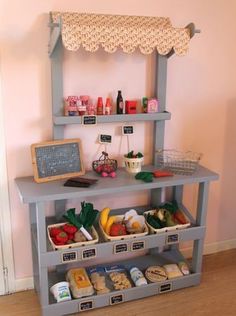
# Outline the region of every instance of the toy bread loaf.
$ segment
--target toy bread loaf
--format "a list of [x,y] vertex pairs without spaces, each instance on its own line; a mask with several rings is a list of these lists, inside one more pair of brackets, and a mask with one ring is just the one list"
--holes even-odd
[[67,273],[66,278],[70,285],[70,287],[72,294],[74,298],[78,298],[91,295],[95,292],[92,285],[88,277],[86,270],[83,268],[76,268],[74,269],[70,269]]

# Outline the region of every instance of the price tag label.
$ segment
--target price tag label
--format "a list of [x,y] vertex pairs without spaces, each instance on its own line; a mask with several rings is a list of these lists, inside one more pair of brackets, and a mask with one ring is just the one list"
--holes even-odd
[[159,293],[162,293],[172,291],[172,283],[166,283],[164,284],[163,284],[160,286]]
[[97,256],[96,249],[97,248],[88,248],[90,249],[86,249],[82,250],[82,260],[92,259],[96,257]]
[[78,260],[78,256],[77,251],[69,251],[71,252],[66,252],[62,253],[61,258],[61,262],[63,263],[74,262]]
[[97,123],[97,116],[95,115],[86,115],[82,116],[82,124],[85,125],[96,125]]
[[110,297],[110,305],[113,305],[118,304],[124,302],[124,295],[122,294],[117,294],[119,295],[114,295]]
[[166,238],[166,244],[169,244],[167,245],[172,244],[179,243],[179,234],[177,233],[173,234],[169,234]]
[[99,143],[104,144],[111,144],[112,142],[112,136],[110,135],[100,134],[99,137]]
[[131,247],[131,251],[135,251],[142,250],[145,248],[145,241],[136,241],[132,243]]
[[134,126],[130,125],[129,126],[127,125],[128,126],[123,126],[122,129],[122,134],[125,135],[130,135],[134,133]]
[[122,253],[127,252],[128,252],[128,244],[126,243],[117,243],[119,244],[115,244],[114,247],[114,254]]
[[79,311],[82,312],[80,311],[85,311],[93,309],[93,300],[88,300],[90,301],[84,301],[79,303]]

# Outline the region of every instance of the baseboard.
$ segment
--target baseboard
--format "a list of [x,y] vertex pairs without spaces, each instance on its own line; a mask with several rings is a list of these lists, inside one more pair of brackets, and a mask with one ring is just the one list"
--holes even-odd
[[27,290],[32,289],[34,288],[33,281],[33,277],[27,277],[29,278],[16,279],[15,282],[15,292],[18,292]]
[[[232,249],[236,248],[236,239],[231,239],[233,240],[227,240],[213,243],[209,243],[204,245],[203,255],[206,255],[215,253]],[[181,251],[186,258],[187,258],[192,256],[192,248],[185,248],[181,250]]]
[[[232,239],[234,240],[227,240],[219,242],[207,244],[204,245],[204,255],[211,254],[219,252],[236,248],[236,239]],[[33,280],[32,276],[27,278],[17,279],[15,281],[15,291],[17,292],[32,289],[34,288],[33,284]],[[192,248],[184,248],[186,249],[182,249],[182,252],[185,257],[191,257],[192,253]]]

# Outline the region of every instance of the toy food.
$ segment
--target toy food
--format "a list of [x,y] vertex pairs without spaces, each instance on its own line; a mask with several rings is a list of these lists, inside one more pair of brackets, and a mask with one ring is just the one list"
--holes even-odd
[[121,290],[131,288],[132,286],[129,280],[124,272],[112,272],[109,274],[111,281],[112,279],[113,285],[115,290]]
[[150,267],[146,269],[145,273],[145,277],[151,282],[161,282],[166,280],[167,279],[167,275],[165,269],[160,266],[150,266]]
[[184,275],[189,275],[190,273],[188,266],[184,261],[180,261],[178,264],[178,266],[180,270],[183,274]]
[[66,277],[66,278],[69,283],[72,294],[74,298],[78,298],[91,295],[95,292],[92,285],[88,277],[86,270],[83,268],[74,268],[76,269],[71,269],[67,272]]
[[162,267],[165,269],[168,279],[172,279],[178,277],[183,276],[183,275],[178,266],[176,265],[178,264],[167,264]]
[[145,219],[144,216],[140,215],[135,215],[129,219],[126,223],[126,228],[129,233],[137,234],[138,233],[142,233],[144,230],[145,223]]
[[109,232],[110,236],[120,236],[125,235],[127,234],[126,227],[124,224],[120,223],[113,223],[110,228]]
[[105,209],[104,207],[100,214],[100,221],[103,228],[104,230],[106,227],[106,225],[108,220],[108,216],[110,212],[110,208],[106,207]]
[[110,291],[110,289],[106,286],[105,277],[104,275],[101,275],[97,272],[93,272],[90,276],[91,281],[95,290],[98,295],[101,294],[109,293]]
[[105,229],[106,234],[110,235],[110,230],[112,225],[115,221],[116,220],[116,216],[110,216],[107,221]]
[[145,215],[147,223],[150,225],[155,229],[160,229],[162,228],[175,226],[180,225],[184,225],[188,224],[186,227],[190,225],[190,224],[186,219],[182,211],[180,210],[176,201],[172,201],[174,202],[167,202],[163,204],[162,204],[157,208],[158,209],[152,210]]
[[92,203],[88,203],[82,202],[81,205],[81,210],[78,216],[75,213],[75,208],[69,209],[64,216],[67,220],[84,234],[87,240],[92,240],[93,238],[92,237],[87,230],[87,229],[91,228],[98,214],[98,210],[95,210]]

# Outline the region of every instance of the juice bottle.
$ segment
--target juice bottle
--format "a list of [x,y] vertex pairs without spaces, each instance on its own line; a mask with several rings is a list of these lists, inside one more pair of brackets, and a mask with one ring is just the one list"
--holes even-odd
[[118,90],[117,101],[116,103],[117,107],[117,114],[123,114],[124,109],[124,105],[123,98],[121,92],[121,90]]
[[111,113],[111,105],[110,98],[108,98],[106,99],[105,110],[105,115],[110,115]]

